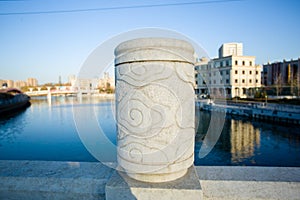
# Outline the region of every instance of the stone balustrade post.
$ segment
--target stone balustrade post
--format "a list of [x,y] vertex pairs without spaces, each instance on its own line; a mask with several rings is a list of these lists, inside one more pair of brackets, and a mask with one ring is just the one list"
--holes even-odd
[[118,136],[117,140],[118,148],[118,165],[120,170],[124,170],[130,178],[146,182],[163,182],[175,180],[185,175],[189,167],[193,165],[194,157],[194,145],[195,127],[194,123],[195,113],[194,90],[193,86],[194,82],[194,49],[190,44],[182,40],[163,38],[142,38],[124,42],[117,46],[115,50],[116,99],[116,113]]

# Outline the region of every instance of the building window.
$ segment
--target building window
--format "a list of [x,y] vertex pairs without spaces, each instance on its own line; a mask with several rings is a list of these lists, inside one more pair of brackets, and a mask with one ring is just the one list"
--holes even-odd
[[238,79],[235,79],[235,83],[238,83]]
[[249,83],[252,83],[252,79],[249,79]]
[[220,67],[223,67],[223,62],[221,61],[220,63]]
[[245,74],[245,71],[243,69],[242,74]]
[[223,71],[220,71],[220,75],[223,75]]
[[238,65],[238,61],[236,59],[235,64],[236,65]]
[[246,88],[243,88],[242,91],[243,94],[246,94]]
[[249,62],[250,66],[252,66],[252,61]]
[[230,95],[231,93],[231,89],[227,88],[226,91],[227,89],[227,94]]
[[226,70],[226,74],[229,75],[229,70]]
[[256,75],[258,75],[258,71],[256,71]]
[[229,66],[229,62],[230,61],[226,60],[226,66]]
[[213,83],[216,84],[216,80],[213,80]]
[[223,80],[221,78],[220,83],[221,84],[223,84]]
[[207,82],[203,81],[203,85],[207,84],[205,83]]
[[242,79],[242,83],[245,83],[245,79]]
[[213,72],[213,76],[216,76],[216,72]]
[[211,73],[209,73],[209,77],[211,77]]
[[199,77],[198,76],[197,72],[195,75],[195,78]]
[[209,84],[211,84],[211,80],[210,79]]
[[196,79],[196,85],[198,85],[198,81]]
[[252,71],[249,71],[250,76],[252,73]]
[[238,74],[238,70],[235,70],[235,74]]
[[229,79],[226,79],[226,83],[229,84]]
[[258,79],[256,79],[256,83],[258,83]]
[[242,61],[242,65],[244,66],[245,65],[245,61]]

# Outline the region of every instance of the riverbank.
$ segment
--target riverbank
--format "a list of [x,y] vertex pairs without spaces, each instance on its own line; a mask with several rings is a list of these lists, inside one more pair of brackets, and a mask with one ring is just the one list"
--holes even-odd
[[224,112],[229,115],[233,115],[242,116],[252,119],[256,119],[270,121],[278,123],[283,123],[300,124],[300,106],[294,105],[286,105],[262,102],[252,102],[248,103],[240,102],[235,102],[229,101],[231,102],[221,101],[214,101],[207,99],[209,100],[196,100],[196,107],[202,110],[220,112]]
[[[68,162],[46,161],[22,161],[2,160],[0,163],[0,199],[104,199],[108,199],[106,195],[106,186],[115,170],[109,168],[98,162]],[[259,167],[199,166],[195,166],[196,175],[201,185],[201,192],[203,196],[195,199],[203,199],[207,200],[218,199],[281,199],[290,200],[299,199],[300,193],[300,168],[282,167]],[[128,191],[127,196],[123,196],[124,199],[134,199],[134,191]],[[151,193],[145,194],[148,199],[152,199],[156,192],[152,191]]]

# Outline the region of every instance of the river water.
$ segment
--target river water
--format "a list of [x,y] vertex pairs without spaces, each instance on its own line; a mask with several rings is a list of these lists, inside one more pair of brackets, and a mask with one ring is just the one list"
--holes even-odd
[[[25,110],[13,114],[9,116],[0,116],[0,160],[44,160],[67,161],[86,161],[93,162],[103,158],[109,161],[114,161],[116,152],[114,146],[116,143],[116,130],[114,114],[114,100],[107,100],[96,97],[84,97],[81,99],[74,97],[59,97],[52,97],[50,102],[46,97],[40,97],[32,98],[30,107]],[[195,165],[212,165],[267,166],[300,166],[300,127],[296,125],[282,125],[239,118],[225,117],[220,114],[200,111],[196,111],[196,121],[197,131],[195,141]],[[94,121],[90,119],[91,114],[87,114],[86,109],[93,109]],[[218,126],[220,131],[213,131],[209,132],[209,129],[216,130]],[[94,128],[96,123],[99,128]],[[101,136],[94,134],[99,134],[100,129]],[[83,126],[87,130],[82,130]]]

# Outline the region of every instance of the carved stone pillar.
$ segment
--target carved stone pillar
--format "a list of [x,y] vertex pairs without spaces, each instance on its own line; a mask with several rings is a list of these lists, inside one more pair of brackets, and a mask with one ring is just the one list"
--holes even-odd
[[174,180],[184,176],[190,166],[193,165],[194,157],[194,136],[195,132],[194,123],[195,114],[194,91],[194,49],[190,44],[184,41],[180,40],[164,38],[143,38],[122,42],[115,50],[116,99],[116,111],[118,135],[118,162],[120,169],[122,169],[131,177],[137,180],[148,182],[164,182]]

